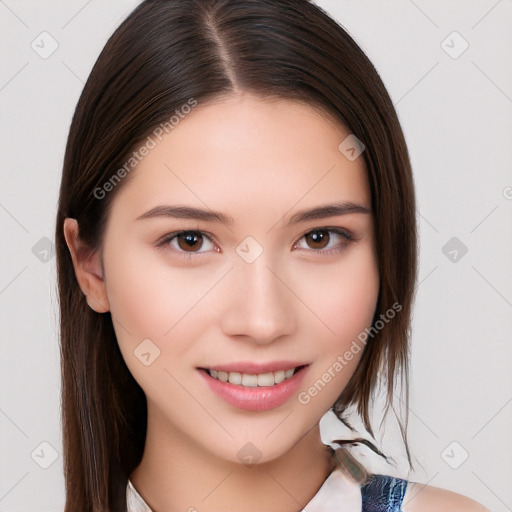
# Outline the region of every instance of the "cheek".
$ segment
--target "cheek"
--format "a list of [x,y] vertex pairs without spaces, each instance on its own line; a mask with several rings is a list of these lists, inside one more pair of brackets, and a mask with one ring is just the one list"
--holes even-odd
[[[331,407],[345,387],[356,368],[364,349],[365,330],[371,326],[379,293],[379,277],[376,262],[370,252],[362,251],[344,266],[340,265],[337,271],[329,271],[330,278],[323,274],[324,268],[311,277],[309,287],[315,290],[314,294],[308,293],[322,323],[311,317],[310,337],[315,340],[316,358],[302,392],[298,397],[299,402],[310,410],[322,413]],[[323,286],[311,287],[314,281]]]
[[[154,248],[131,248],[127,246],[122,250],[105,255],[105,272],[108,277],[107,291],[112,314],[124,326],[129,333],[133,343],[146,338],[165,340],[172,332],[204,298],[217,277],[207,268],[185,269],[167,262],[163,253],[156,252]],[[117,254],[124,254],[121,259]],[[118,329],[123,336],[122,329]]]
[[379,280],[377,272],[371,266],[352,272],[344,272],[339,279],[333,279],[328,285],[330,298],[324,297],[322,311],[325,311],[326,321],[336,335],[331,338],[338,338],[338,343],[333,339],[334,344],[340,344],[339,349],[343,349],[343,341],[347,341],[347,337],[352,339],[371,324],[375,311],[379,290]]
[[360,250],[352,252],[342,264],[331,266],[319,266],[312,269],[301,293],[303,297],[308,297],[309,302],[323,324],[318,324],[318,334],[322,333],[322,352],[344,351],[344,347],[352,341],[361,331],[370,326],[374,315],[379,292],[379,277],[376,260],[371,251],[366,248]]
[[226,272],[225,268],[210,269],[206,267],[186,268],[170,264],[163,254],[139,246],[132,249],[128,244],[116,247],[111,242],[110,251],[105,248],[104,265],[107,278],[107,290],[117,341],[126,364],[133,376],[148,396],[166,403],[170,392],[179,397],[182,391],[169,374],[182,381],[197,362],[197,341],[203,337],[205,330],[210,328],[217,311],[212,300],[218,300],[216,284]]

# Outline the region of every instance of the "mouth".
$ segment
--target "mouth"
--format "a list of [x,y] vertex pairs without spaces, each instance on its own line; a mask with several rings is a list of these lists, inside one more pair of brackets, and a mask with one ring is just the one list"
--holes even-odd
[[201,369],[208,373],[213,378],[222,382],[250,388],[259,387],[273,387],[293,377],[298,372],[307,365],[301,365],[296,367],[271,372],[259,373],[246,373],[235,371],[228,371],[208,369]]
[[197,367],[199,372],[209,389],[220,398],[235,408],[250,411],[264,411],[276,408],[285,404],[297,393],[304,379],[309,364],[285,362],[268,364],[242,363],[211,367]]

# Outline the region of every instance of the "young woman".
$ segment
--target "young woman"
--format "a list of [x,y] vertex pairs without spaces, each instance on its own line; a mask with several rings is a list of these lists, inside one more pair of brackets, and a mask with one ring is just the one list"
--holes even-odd
[[[403,135],[390,99],[375,69],[347,33],[321,9],[305,0],[146,0],[124,21],[105,46],[84,88],[71,126],[65,158],[56,228],[61,321],[63,430],[68,511],[248,511],[483,511],[483,506],[461,495],[387,476],[368,474],[346,447],[353,442],[365,443],[384,457],[385,447],[376,447],[371,439],[370,402],[378,383],[385,382],[389,404],[399,375],[407,386],[408,333],[416,273],[416,242],[413,180]],[[323,445],[318,422],[330,408],[348,425],[347,408],[355,405],[369,436]]]

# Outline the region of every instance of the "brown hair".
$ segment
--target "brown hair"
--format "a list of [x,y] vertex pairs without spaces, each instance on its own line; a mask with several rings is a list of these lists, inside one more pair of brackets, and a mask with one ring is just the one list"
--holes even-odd
[[[129,175],[100,201],[94,191],[110,179],[136,145],[192,97],[201,104],[240,91],[254,92],[260,96],[302,101],[331,113],[362,141],[373,210],[380,279],[380,290],[374,322],[396,302],[403,308],[395,318],[368,340],[358,367],[332,409],[341,418],[349,405],[355,405],[369,433],[373,435],[370,420],[370,399],[379,381],[387,380],[387,404],[392,403],[396,377],[399,373],[407,384],[409,327],[417,264],[414,190],[408,152],[396,112],[383,84],[372,64],[346,31],[317,6],[305,0],[147,0],[141,3],[111,36],[93,68],[76,107],[67,142],[56,222],[56,233],[62,372],[62,418],[67,512],[126,511],[125,489],[128,477],[141,460],[145,442],[147,409],[145,395],[126,367],[117,343],[110,314],[97,314],[89,308],[77,282],[62,230],[65,217],[77,219],[80,238],[92,252],[100,248],[111,202]],[[406,432],[402,424],[402,435],[407,448]],[[407,385],[403,400],[407,404]]]

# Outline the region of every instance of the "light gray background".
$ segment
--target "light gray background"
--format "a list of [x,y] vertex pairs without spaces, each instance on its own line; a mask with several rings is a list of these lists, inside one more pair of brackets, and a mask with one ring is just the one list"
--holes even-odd
[[[408,479],[454,490],[477,499],[496,512],[512,511],[512,378],[511,373],[512,263],[512,0],[449,1],[399,0],[380,2],[365,0],[318,0],[318,4],[339,20],[367,53],[381,75],[396,106],[408,142],[417,188],[421,243],[419,283],[412,335],[412,373],[409,436],[418,468]],[[1,152],[0,222],[3,242],[0,281],[0,300],[2,356],[0,362],[0,512],[61,511],[64,504],[59,403],[60,381],[54,256],[46,251],[52,240],[64,146],[71,117],[85,80],[107,38],[137,2],[125,0],[56,1],[0,0],[1,62],[0,74]],[[41,32],[47,31],[58,44],[56,51],[44,60],[38,53],[51,50],[51,40]],[[336,425],[327,418],[323,425],[326,439],[334,437]],[[372,468],[380,465],[368,452],[360,453]],[[388,452],[401,449],[396,437],[388,442]],[[404,475],[403,465],[385,471]],[[453,236],[455,245],[442,249]]]

